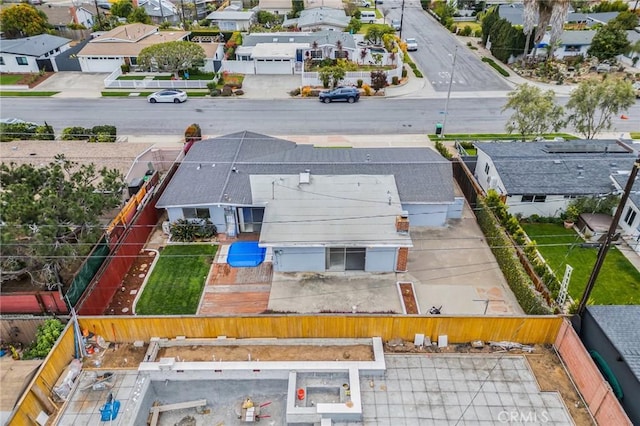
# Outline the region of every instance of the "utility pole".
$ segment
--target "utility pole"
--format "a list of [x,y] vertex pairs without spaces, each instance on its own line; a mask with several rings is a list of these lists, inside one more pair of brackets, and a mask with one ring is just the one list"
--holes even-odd
[[611,223],[610,227],[603,242],[600,247],[595,264],[588,281],[577,311],[578,316],[582,316],[586,307],[590,295],[592,291],[601,268],[604,262],[607,253],[609,249],[625,205],[628,199],[636,177],[640,168],[640,155],[636,160],[631,171],[619,204]]
[[405,5],[405,0],[402,0],[401,15],[400,26],[399,37],[402,41],[403,20]]
[[452,66],[448,88],[447,96],[445,106],[444,113],[444,117],[442,125],[440,137],[444,137],[448,113],[448,108],[451,92],[454,76],[456,60],[457,56],[458,46],[456,45],[454,53],[452,62]]
[[103,29],[102,26],[102,22],[100,12],[100,7],[99,9],[98,4],[97,0],[94,0],[94,4],[96,9],[98,24],[98,25],[101,31]]

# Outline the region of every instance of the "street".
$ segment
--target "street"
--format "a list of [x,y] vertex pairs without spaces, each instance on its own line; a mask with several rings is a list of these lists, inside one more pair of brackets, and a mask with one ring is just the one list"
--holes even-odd
[[[119,135],[141,135],[182,134],[189,124],[198,122],[204,134],[217,135],[246,130],[275,135],[282,134],[313,135],[318,134],[407,134],[434,133],[435,123],[443,120],[444,99],[395,99],[365,98],[355,104],[341,103],[323,104],[314,99],[269,100],[192,98],[183,104],[148,104],[144,98],[109,98],[87,99],[52,98],[5,98],[2,102],[2,115],[40,123],[46,122],[53,126],[58,135],[64,127],[75,126],[91,127],[95,125],[111,124],[117,126]],[[447,133],[503,133],[505,124],[510,114],[501,110],[506,100],[502,98],[452,99],[449,104],[449,115],[447,121]],[[615,117],[612,132],[639,131],[640,103],[636,104],[627,111],[628,121]],[[566,104],[567,98],[560,98],[559,103]]]

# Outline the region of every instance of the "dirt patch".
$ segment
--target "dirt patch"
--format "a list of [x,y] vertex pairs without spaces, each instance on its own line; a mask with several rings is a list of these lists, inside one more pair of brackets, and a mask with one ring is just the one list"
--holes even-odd
[[30,74],[22,74],[21,79],[17,81],[16,85],[28,85],[30,89],[35,87],[50,77],[55,73],[52,72],[44,72],[46,73],[38,74],[34,73]]
[[137,369],[139,364],[144,360],[148,345],[146,343],[141,347],[136,347],[132,344],[124,343],[119,344],[112,344],[110,348],[99,352],[83,359],[83,367],[91,369],[99,368],[102,369]]
[[136,259],[121,283],[121,287],[115,294],[104,313],[106,315],[133,315],[133,304],[135,299],[138,294],[156,256],[156,252],[151,250],[145,250],[140,252]]
[[419,314],[418,305],[414,294],[413,287],[411,283],[399,283],[400,291],[402,296],[402,300],[405,310],[406,314]]
[[157,357],[176,357],[183,361],[246,361],[250,360],[273,361],[369,361],[374,360],[372,347],[368,345],[351,345],[347,346],[331,345],[324,346],[308,345],[289,346],[281,345],[235,345],[231,346],[196,346],[161,348]]
[[546,391],[558,391],[562,397],[576,425],[595,425],[588,411],[555,352],[550,348],[547,348],[539,353],[526,354],[525,356],[540,386],[541,390]]

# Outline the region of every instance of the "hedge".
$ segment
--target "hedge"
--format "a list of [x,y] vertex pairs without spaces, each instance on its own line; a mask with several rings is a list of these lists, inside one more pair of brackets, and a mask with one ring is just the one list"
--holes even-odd
[[552,314],[552,310],[548,307],[543,299],[534,289],[534,285],[518,258],[515,249],[498,220],[489,207],[483,197],[478,197],[476,214],[478,223],[486,238],[503,274],[515,296],[518,302],[526,314],[531,315],[545,315]]
[[487,63],[500,73],[502,75],[506,77],[508,77],[510,74],[494,61],[490,58],[484,57],[483,56],[482,61]]

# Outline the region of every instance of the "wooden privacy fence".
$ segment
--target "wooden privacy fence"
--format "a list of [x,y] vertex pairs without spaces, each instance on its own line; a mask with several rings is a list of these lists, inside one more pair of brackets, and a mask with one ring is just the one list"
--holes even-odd
[[619,426],[632,425],[631,421],[628,417],[578,336],[575,331],[567,321],[563,321],[554,345],[564,362],[573,379],[576,386],[583,397],[590,411],[599,425],[615,425]]
[[[109,341],[130,342],[137,340],[148,341],[150,337],[161,337],[172,338],[178,336],[209,338],[225,335],[229,337],[246,338],[276,337],[281,338],[351,338],[379,336],[386,340],[398,337],[413,341],[415,333],[422,333],[434,340],[440,334],[447,334],[450,342],[467,342],[473,340],[507,340],[525,343],[554,343],[562,322],[562,318],[553,316],[493,317],[463,317],[375,316],[350,315],[346,316],[313,316],[291,315],[280,316],[262,315],[264,316],[227,317],[79,317],[80,327],[102,336]],[[18,402],[14,418],[8,423],[19,425],[36,424],[35,419],[42,410],[53,417],[61,407],[56,405],[49,398],[52,388],[73,358],[75,353],[73,329],[69,324]]]
[[389,316],[372,316],[358,315],[348,316],[263,315],[259,316],[227,317],[85,317],[80,319],[81,327],[107,339],[121,342],[146,341],[153,337],[173,338],[177,336],[185,336],[191,338],[214,338],[221,335],[237,338],[361,338],[378,336],[385,340],[397,338],[413,341],[416,333],[424,334],[436,342],[438,335],[448,335],[449,342],[469,342],[473,340],[496,341],[506,340],[527,343],[551,344],[555,341],[562,319],[554,316],[501,317]]

